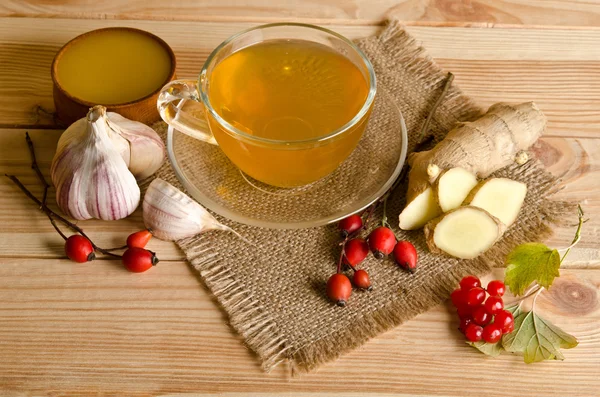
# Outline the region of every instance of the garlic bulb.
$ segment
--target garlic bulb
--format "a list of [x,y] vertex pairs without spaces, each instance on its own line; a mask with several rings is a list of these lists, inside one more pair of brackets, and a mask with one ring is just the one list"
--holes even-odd
[[106,121],[106,109],[102,105],[91,108],[86,118],[76,121],[61,135],[51,167],[51,176],[56,189],[56,197],[58,205],[63,212],[72,218],[81,220],[93,218],[108,220],[121,219],[131,214],[139,204],[140,190],[134,176],[129,170],[121,153],[127,153],[127,141],[108,127]]
[[153,129],[142,123],[130,120],[114,112],[107,112],[107,121],[108,127],[129,143],[128,152],[121,154],[127,164],[129,169],[138,180],[144,179],[155,173],[163,163],[165,158],[165,149],[163,141]]
[[221,224],[204,208],[185,194],[164,180],[157,177],[149,186],[145,194],[143,202],[143,218],[145,226],[150,229],[155,237],[163,240],[172,241],[196,235],[209,230],[222,230],[232,232],[245,241],[241,236],[230,228]]

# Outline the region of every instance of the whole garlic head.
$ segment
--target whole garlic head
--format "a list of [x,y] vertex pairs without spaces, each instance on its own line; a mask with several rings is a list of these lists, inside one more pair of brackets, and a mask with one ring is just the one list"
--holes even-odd
[[61,135],[51,167],[51,176],[56,189],[56,197],[58,205],[63,212],[72,218],[81,220],[93,218],[107,220],[114,220],[126,217],[136,209],[140,200],[140,190],[134,176],[129,170],[122,153],[127,154],[129,144],[126,139],[108,127],[106,116],[106,108],[102,106],[93,106],[85,118],[75,122]]

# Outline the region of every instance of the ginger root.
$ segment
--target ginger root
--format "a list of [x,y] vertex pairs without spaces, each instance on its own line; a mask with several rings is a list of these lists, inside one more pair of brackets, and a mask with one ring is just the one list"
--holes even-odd
[[486,178],[494,172],[516,161],[523,162],[522,151],[527,150],[539,137],[546,127],[546,117],[533,102],[514,105],[503,103],[498,103],[491,106],[485,115],[473,122],[462,123],[449,132],[447,136],[432,149],[428,151],[414,153],[409,156],[408,163],[411,167],[407,193],[407,204],[399,218],[401,228],[407,230],[419,229],[426,221],[438,215],[441,210],[433,211],[429,205],[414,205],[413,201],[418,200],[415,204],[429,201],[432,186],[445,170],[460,167],[480,178]]
[[470,172],[460,167],[455,167],[442,172],[434,184],[434,189],[437,201],[442,212],[447,212],[462,205],[462,204],[472,190],[478,184],[477,177]]
[[446,213],[426,224],[424,230],[427,244],[431,252],[438,253],[442,252],[463,259],[474,259],[492,247],[505,231],[505,226],[495,217],[483,209],[472,206],[463,206]]
[[503,178],[490,178],[480,183],[469,195],[465,201],[471,205],[484,209],[497,218],[507,227],[513,224],[519,213],[527,192],[527,186],[523,183],[509,179]]

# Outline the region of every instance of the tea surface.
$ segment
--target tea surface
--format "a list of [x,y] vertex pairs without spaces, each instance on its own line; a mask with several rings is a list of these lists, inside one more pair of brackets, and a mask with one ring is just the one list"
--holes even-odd
[[270,40],[244,48],[230,55],[217,65],[211,74],[208,92],[212,107],[228,122],[247,133],[264,138],[292,141],[308,139],[326,135],[347,123],[357,114],[365,102],[369,89],[368,84],[360,69],[351,61],[334,50],[322,44],[301,40]]

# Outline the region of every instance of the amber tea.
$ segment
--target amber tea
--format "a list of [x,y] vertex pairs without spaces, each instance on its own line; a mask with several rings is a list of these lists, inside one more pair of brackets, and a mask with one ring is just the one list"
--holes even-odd
[[[215,66],[210,75],[207,89],[211,106],[225,120],[244,133],[261,138],[292,143],[327,136],[352,120],[364,105],[369,91],[369,84],[362,70],[349,59],[331,48],[319,43],[301,40],[281,40],[262,41],[231,54]],[[276,186],[296,186],[311,182],[333,171],[355,147],[363,132],[367,118],[352,127],[335,139],[335,150],[329,145],[282,150],[268,145],[252,146],[234,138],[213,119],[209,117],[212,132],[222,149],[233,162],[252,177]]]

